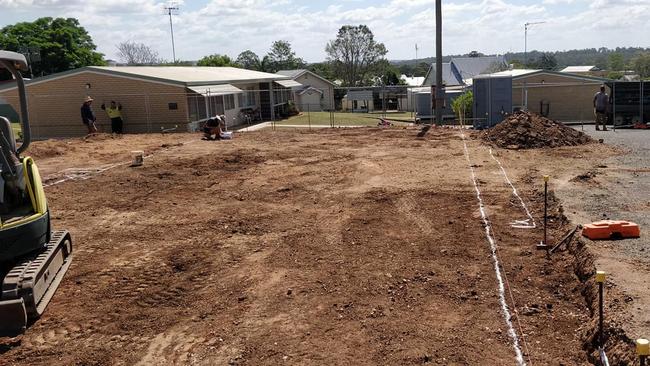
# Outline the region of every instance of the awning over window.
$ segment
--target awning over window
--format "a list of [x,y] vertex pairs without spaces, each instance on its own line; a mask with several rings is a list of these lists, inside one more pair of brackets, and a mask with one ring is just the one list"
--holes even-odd
[[191,86],[187,88],[199,94],[206,96],[217,96],[233,94],[244,93],[244,91],[230,84],[220,84],[218,85]]
[[288,88],[299,87],[303,85],[293,80],[277,80],[279,81],[274,81],[278,84]]

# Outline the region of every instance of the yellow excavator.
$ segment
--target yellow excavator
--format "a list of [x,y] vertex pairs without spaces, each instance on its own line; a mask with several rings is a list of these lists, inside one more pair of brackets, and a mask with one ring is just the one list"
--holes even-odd
[[68,231],[51,231],[50,217],[43,186],[37,167],[32,158],[21,156],[29,146],[31,139],[25,85],[20,71],[29,70],[24,55],[8,51],[0,51],[0,69],[7,69],[13,76],[20,102],[20,120],[22,132],[22,142],[18,146],[10,120],[0,115],[0,280],[2,284],[0,295],[0,336],[15,336],[23,332],[27,326],[41,315],[52,298],[72,260],[72,241]]

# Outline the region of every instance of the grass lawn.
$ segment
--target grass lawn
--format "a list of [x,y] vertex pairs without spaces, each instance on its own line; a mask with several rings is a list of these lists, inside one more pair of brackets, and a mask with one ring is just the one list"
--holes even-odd
[[[334,112],[334,122],[335,126],[343,125],[352,126],[376,126],[383,114],[379,113],[360,113]],[[330,112],[303,112],[301,115],[293,116],[285,120],[277,121],[278,124],[297,125],[330,125]],[[400,123],[397,121],[407,121],[411,120],[411,112],[400,112],[398,113],[387,113],[385,117],[395,123]]]

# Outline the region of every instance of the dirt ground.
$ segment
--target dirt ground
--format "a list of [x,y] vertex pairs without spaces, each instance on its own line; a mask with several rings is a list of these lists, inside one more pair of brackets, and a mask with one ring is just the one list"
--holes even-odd
[[[44,315],[22,337],[0,344],[0,364],[64,365],[201,364],[207,365],[436,364],[452,365],[515,364],[515,350],[499,302],[495,269],[470,171],[473,166],[498,249],[497,253],[506,284],[506,300],[526,364],[589,365],[581,329],[592,319],[574,271],[574,255],[562,250],[548,258],[534,247],[541,239],[542,175],[580,175],[585,162],[610,148],[600,144],[526,151],[494,150],[538,225],[535,229],[515,229],[509,224],[526,216],[488,147],[467,132],[468,163],[459,129],[432,129],[425,139],[417,140],[415,129],[356,128],[314,131],[263,131],[238,134],[233,141],[208,142],[190,134],[128,136],[36,142],[32,149],[43,174],[55,229],[69,229],[75,245],[74,262]],[[570,226],[563,218],[560,202],[552,200],[550,242],[557,240]],[[128,168],[131,150],[144,150],[149,156],[142,167]]]

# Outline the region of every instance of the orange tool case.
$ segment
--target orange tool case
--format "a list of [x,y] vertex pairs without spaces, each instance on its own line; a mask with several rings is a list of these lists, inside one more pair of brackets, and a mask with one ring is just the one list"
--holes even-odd
[[639,226],[635,223],[625,221],[603,220],[584,225],[582,231],[582,235],[593,240],[603,239],[607,240],[611,239],[634,238],[638,238],[640,235],[640,231]]

